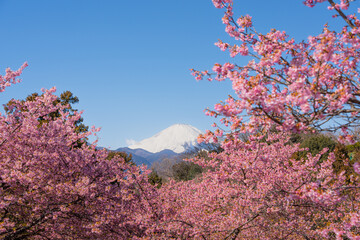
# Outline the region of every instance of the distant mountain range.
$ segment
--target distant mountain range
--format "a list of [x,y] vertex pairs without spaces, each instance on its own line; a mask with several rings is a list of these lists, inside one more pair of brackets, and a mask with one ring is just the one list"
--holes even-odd
[[165,158],[171,158],[177,156],[178,154],[170,150],[164,150],[157,153],[152,153],[147,151],[143,149],[131,149],[127,147],[122,147],[124,148],[119,148],[114,151],[116,151],[125,152],[132,155],[132,158],[134,162],[138,165],[144,164],[148,166],[149,167],[155,162],[161,160]]
[[184,124],[176,124],[167,128],[151,137],[135,143],[127,147],[122,147],[115,150],[118,151],[125,152],[129,154],[132,154],[133,160],[137,165],[144,164],[150,167],[154,162],[159,161],[165,158],[173,158],[183,153],[188,152],[194,151],[198,149],[209,149],[209,145],[199,144],[198,145],[197,138],[200,133],[201,135],[201,131],[194,127],[190,125]]

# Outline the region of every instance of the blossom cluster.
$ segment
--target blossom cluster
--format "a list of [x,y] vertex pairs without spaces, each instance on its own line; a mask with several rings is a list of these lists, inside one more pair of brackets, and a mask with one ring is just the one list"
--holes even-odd
[[[360,56],[360,22],[355,14],[346,16],[343,12],[350,5],[349,1],[342,0],[337,6],[333,1],[329,1],[334,8],[344,19],[347,25],[343,27],[341,31],[337,33],[325,25],[321,34],[309,37],[307,41],[297,42],[283,31],[273,29],[267,34],[258,33],[253,25],[251,16],[246,15],[235,20],[233,12],[232,1],[214,1],[214,6],[226,9],[223,19],[225,26],[225,31],[240,44],[234,44],[226,43],[220,40],[214,44],[224,51],[228,50],[231,57],[240,56],[248,56],[253,58],[244,67],[233,63],[215,64],[213,68],[213,72],[192,70],[192,74],[198,79],[205,79],[222,81],[228,78],[232,83],[236,97],[231,96],[228,100],[216,105],[215,110],[209,110],[207,114],[217,117],[221,117],[223,122],[242,132],[254,132],[260,128],[269,129],[275,125],[278,129],[295,132],[322,130],[336,131],[341,129],[358,126],[360,106],[360,90],[358,65]],[[304,1],[305,5],[312,6],[323,1]],[[342,139],[351,141],[350,135],[344,135]],[[247,116],[246,121],[240,120],[240,116]],[[339,123],[329,125],[328,122]]]

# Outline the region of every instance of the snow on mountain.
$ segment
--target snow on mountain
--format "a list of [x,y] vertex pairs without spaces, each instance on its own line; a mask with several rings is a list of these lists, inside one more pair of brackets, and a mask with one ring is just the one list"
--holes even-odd
[[131,145],[127,148],[136,149],[140,148],[148,151],[149,152],[156,153],[166,149],[171,150],[176,153],[181,153],[196,146],[197,144],[197,138],[201,131],[194,127],[190,125],[184,124],[176,124],[171,126],[151,137]]

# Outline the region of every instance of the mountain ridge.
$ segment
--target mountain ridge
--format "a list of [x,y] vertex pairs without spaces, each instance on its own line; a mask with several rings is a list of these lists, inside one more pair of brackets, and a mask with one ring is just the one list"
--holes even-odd
[[123,147],[115,150],[115,151],[124,152],[132,155],[132,158],[135,164],[138,165],[144,164],[150,167],[154,162],[159,161],[165,158],[171,158],[180,155],[170,150],[166,149],[156,153],[150,153],[143,149],[131,149],[127,147]]

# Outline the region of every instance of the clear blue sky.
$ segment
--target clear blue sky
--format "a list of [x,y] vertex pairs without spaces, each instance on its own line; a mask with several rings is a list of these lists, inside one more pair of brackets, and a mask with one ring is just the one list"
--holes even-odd
[[[142,140],[175,123],[185,123],[193,125],[201,130],[210,129],[213,119],[204,115],[203,110],[226,98],[228,94],[232,94],[230,82],[219,82],[196,81],[190,74],[190,67],[202,70],[211,69],[215,62],[223,63],[227,61],[241,63],[247,60],[240,57],[233,59],[213,45],[218,39],[227,40],[221,20],[224,11],[213,8],[211,0],[140,0],[134,1],[107,0],[0,0],[0,24],[1,28],[0,61],[0,69],[3,74],[6,67],[17,69],[27,60],[29,64],[22,76],[23,83],[12,86],[0,95],[1,105],[13,98],[24,98],[28,95],[41,89],[56,86],[59,94],[68,89],[80,98],[80,102],[74,107],[85,111],[83,116],[86,124],[101,127],[99,145],[114,149],[126,145],[126,139]],[[237,16],[250,14],[258,31],[264,32],[274,28],[285,31],[299,41],[311,34],[320,33],[323,24],[331,20],[331,13],[326,8],[326,4],[322,4],[312,9],[303,6],[302,0],[255,0],[251,1],[237,0],[235,11]]]

